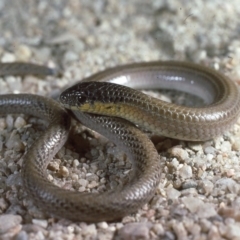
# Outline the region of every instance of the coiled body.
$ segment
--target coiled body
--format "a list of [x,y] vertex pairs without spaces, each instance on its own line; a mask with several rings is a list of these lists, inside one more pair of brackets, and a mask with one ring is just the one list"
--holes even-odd
[[[239,90],[235,83],[221,74],[208,68],[195,64],[180,62],[151,62],[149,63],[133,64],[106,70],[96,74],[75,85],[63,92],[60,98],[65,107],[69,109],[124,118],[136,124],[141,128],[152,132],[156,134],[178,139],[194,141],[205,141],[220,135],[236,122],[240,111],[240,97]],[[134,90],[132,87],[143,89],[153,89],[158,88],[179,90],[199,96],[204,100],[205,105],[201,107],[187,107],[165,102]],[[123,84],[126,86],[121,86],[117,84]],[[110,82],[114,84],[106,83]]]
[[[40,207],[58,216],[77,221],[105,221],[117,219],[135,211],[151,199],[159,182],[161,173],[160,159],[152,143],[142,132],[126,121],[112,116],[124,118],[143,128],[159,134],[181,139],[199,141],[209,139],[221,134],[235,122],[239,116],[240,96],[238,88],[231,80],[212,70],[193,64],[174,62],[151,62],[122,66],[107,70],[96,74],[84,80],[84,83],[77,84],[62,93],[60,100],[64,107],[69,108],[83,124],[99,132],[107,137],[127,153],[133,164],[132,178],[123,186],[101,194],[93,194],[72,192],[61,189],[51,184],[46,178],[46,167],[51,159],[66,141],[70,127],[70,117],[64,108],[58,103],[50,99],[38,96],[26,94],[12,95],[14,94],[0,95],[0,114],[13,113],[26,113],[49,120],[49,126],[40,139],[34,143],[25,157],[22,173],[25,188]],[[193,93],[206,99],[206,106],[199,108],[190,108],[162,102],[131,89],[114,84],[109,85],[104,82],[124,83],[130,87],[145,88],[155,88],[159,86],[165,88],[178,89]],[[106,114],[107,116],[85,114],[82,111],[98,114]],[[4,63],[0,67],[0,73],[4,67]],[[36,74],[39,74],[37,66],[35,66]],[[11,72],[4,71],[4,74],[11,74]]]

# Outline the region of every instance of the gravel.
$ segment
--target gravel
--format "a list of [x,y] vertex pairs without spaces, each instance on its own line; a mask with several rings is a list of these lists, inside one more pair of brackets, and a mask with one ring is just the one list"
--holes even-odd
[[[0,94],[25,92],[47,96],[56,96],[63,88],[76,82],[83,78],[106,68],[126,63],[155,60],[186,60],[200,63],[218,69],[238,83],[240,78],[240,43],[239,39],[240,15],[239,1],[207,0],[186,1],[182,0],[155,0],[151,1],[137,0],[129,1],[97,0],[93,3],[87,0],[55,0],[51,1],[9,0],[1,0],[0,5],[0,54],[1,62],[23,61],[39,63],[58,68],[61,73],[58,77],[37,78],[32,76],[20,77],[7,76],[0,79]],[[76,223],[63,219],[57,219],[37,208],[22,187],[21,170],[23,154],[45,129],[45,123],[41,120],[22,115],[0,116],[0,239],[165,239],[169,240],[182,239],[240,239],[240,172],[239,168],[240,144],[240,121],[221,137],[202,143],[186,142],[159,137],[151,137],[163,160],[162,165],[163,175],[155,195],[152,200],[136,213],[113,223],[100,222],[96,224]],[[132,166],[118,148],[96,133],[72,121],[73,125],[71,141],[59,152],[48,167],[48,179],[60,187],[81,192],[101,192],[118,186],[126,178]],[[156,91],[146,92],[151,95],[182,104],[194,105],[198,101],[183,94],[178,95],[164,91],[161,95]]]

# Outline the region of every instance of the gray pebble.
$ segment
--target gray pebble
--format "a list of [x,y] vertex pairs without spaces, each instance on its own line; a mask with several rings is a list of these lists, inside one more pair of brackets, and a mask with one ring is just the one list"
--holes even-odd
[[212,192],[214,185],[212,182],[206,179],[201,181],[200,182],[198,185],[198,190],[200,194],[204,194],[208,195]]
[[29,238],[28,239],[28,235],[25,231],[21,231],[15,236],[14,240],[28,240]]
[[21,117],[17,117],[14,123],[14,127],[18,129],[20,128],[24,128],[22,127],[26,126],[26,122],[25,119]]
[[67,51],[64,55],[64,62],[67,62],[65,63],[69,62],[73,62],[78,60],[79,58],[78,54],[76,54],[76,53],[71,51]]
[[228,192],[235,193],[233,194],[238,194],[239,192],[240,187],[236,182],[236,181],[230,178],[222,178],[218,180],[217,180],[215,184],[215,187],[223,190],[227,193]]
[[88,180],[84,179],[79,179],[79,181],[78,181],[81,186],[86,187],[88,184],[89,183]]
[[181,194],[179,191],[171,187],[167,189],[167,195],[169,199],[177,199]]
[[193,180],[189,179],[191,180],[184,181],[181,186],[183,190],[184,189],[195,188],[197,187],[197,183]]
[[150,223],[129,223],[119,230],[119,236],[123,239],[127,240],[136,239],[140,239],[144,240],[145,239],[149,239],[149,232],[151,225]]
[[184,197],[181,199],[186,208],[192,213],[196,213],[200,208],[200,207],[204,205],[204,202],[201,200],[197,198],[193,197]]
[[204,149],[205,154],[213,154],[217,151],[216,150],[214,147],[210,146],[206,146]]
[[9,175],[6,181],[7,186],[16,186],[21,185],[22,182],[21,173],[15,173],[17,174],[13,174]]
[[0,130],[2,130],[6,128],[7,126],[5,119],[6,118],[0,118]]
[[182,168],[179,169],[179,176],[183,179],[191,178],[192,176],[192,168],[188,165],[183,165]]
[[6,120],[7,128],[10,132],[13,128],[13,125],[14,121],[13,117],[11,115],[7,115]]

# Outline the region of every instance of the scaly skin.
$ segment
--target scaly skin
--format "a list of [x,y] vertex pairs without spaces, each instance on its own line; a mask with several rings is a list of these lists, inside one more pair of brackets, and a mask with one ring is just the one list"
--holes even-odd
[[[46,168],[49,162],[66,141],[70,127],[70,117],[67,112],[59,103],[47,98],[28,94],[9,94],[0,96],[0,114],[15,113],[23,113],[33,115],[49,121],[49,127],[37,141],[33,144],[24,158],[22,173],[24,185],[29,194],[41,208],[57,216],[79,221],[95,222],[100,221],[112,221],[134,212],[150,200],[154,193],[161,176],[160,158],[155,148],[147,136],[133,126],[129,121],[143,128],[162,135],[185,140],[199,141],[212,138],[226,131],[239,118],[240,96],[237,86],[226,77],[210,69],[195,64],[175,62],[151,62],[121,66],[98,73],[84,80],[84,82],[76,85],[63,92],[60,98],[62,105],[71,110],[82,123],[107,137],[125,151],[133,163],[133,172],[132,177],[123,187],[99,194],[79,193],[58,188],[48,181],[46,177]],[[183,90],[205,97],[208,105],[201,108],[190,108],[162,102],[131,89],[114,84],[102,83],[106,82],[124,82],[128,86],[134,86],[146,88],[155,88],[159,81],[164,87]],[[30,65],[19,63],[14,63],[12,74],[16,74],[19,66],[19,74],[35,74],[42,75],[54,73],[44,66]],[[11,64],[0,64],[0,75],[11,74]],[[107,116],[85,114],[81,111],[93,113],[109,115]],[[129,120],[115,118],[115,116]]]

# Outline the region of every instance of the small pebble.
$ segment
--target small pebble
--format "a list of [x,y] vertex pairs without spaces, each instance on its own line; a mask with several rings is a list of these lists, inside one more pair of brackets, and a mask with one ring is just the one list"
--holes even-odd
[[80,165],[80,161],[79,163],[78,159],[74,159],[73,162],[73,167],[75,167],[75,168],[79,166]]
[[179,147],[174,147],[168,150],[168,152],[173,156],[177,158],[182,161],[186,160],[189,156],[187,151]]
[[204,149],[205,154],[213,154],[217,151],[216,150],[214,147],[210,146],[206,146]]
[[202,232],[207,233],[211,227],[212,225],[212,223],[208,220],[203,218],[202,220],[201,218],[199,222],[202,230]]
[[199,218],[209,218],[217,215],[217,213],[214,207],[214,204],[212,203],[205,203],[202,205],[200,205],[198,210],[197,214]]
[[91,189],[96,187],[99,186],[99,183],[95,181],[90,182],[87,186],[87,187]]
[[71,177],[73,181],[77,181],[79,178],[79,176],[78,175],[73,173],[71,176]]
[[28,235],[26,231],[21,231],[15,236],[14,240],[28,240],[28,238],[29,240]]
[[200,182],[198,186],[198,191],[201,193],[199,194],[204,194],[209,195],[212,191],[214,187],[214,184],[210,181],[206,179],[207,180],[204,180],[200,181]]
[[98,181],[99,179],[99,177],[95,174],[91,173],[87,173],[86,175],[86,179],[89,181]]
[[189,148],[193,150],[194,151],[199,152],[197,151],[202,151],[203,149],[201,144],[196,144],[198,143],[190,142],[192,143],[188,143]]
[[19,59],[17,60],[25,61],[29,61],[30,58],[32,54],[31,49],[26,45],[19,45],[20,46],[17,46],[16,51],[15,53],[17,58]]
[[240,188],[239,184],[236,183],[236,181],[230,178],[222,178],[218,180],[217,180],[214,187],[219,188],[225,191],[226,193],[229,192],[236,194],[238,194]]
[[131,223],[127,224],[122,228],[119,231],[119,236],[123,239],[129,240],[132,239],[141,239],[145,240],[149,239],[149,232],[151,224],[149,223]]
[[101,222],[97,224],[98,227],[102,229],[107,229],[108,228],[108,224],[105,222]]
[[173,221],[175,222],[173,224],[172,222],[172,227],[176,235],[178,240],[183,240],[187,239],[187,232],[182,222]]
[[78,60],[79,58],[78,54],[76,54],[76,53],[71,51],[67,51],[64,55],[64,62],[67,62],[65,63],[69,62],[73,62]]
[[171,187],[167,189],[167,195],[169,199],[177,199],[181,194],[179,191]]
[[192,177],[192,168],[188,165],[183,165],[183,167],[179,169],[179,176],[183,179],[187,179]]
[[83,227],[82,228],[82,234],[86,236],[89,235],[91,235],[91,237],[95,236],[97,233],[96,225],[94,224],[89,224],[91,225],[87,225]]
[[86,187],[88,184],[89,183],[88,180],[84,179],[79,179],[79,181],[78,181],[80,185]]
[[184,181],[181,186],[183,190],[184,189],[195,188],[197,187],[197,183],[193,180],[189,179],[189,180]]
[[55,161],[49,163],[47,168],[52,171],[59,171],[59,167],[60,169],[59,164],[59,163]]
[[215,240],[219,239],[222,239],[218,229],[216,226],[212,225],[209,231],[207,237],[208,235],[208,239],[217,239]]
[[11,53],[4,53],[4,54],[1,58],[1,62],[4,62],[2,63],[7,62],[12,62],[16,61],[16,59],[15,55],[14,55]]
[[26,124],[25,118],[24,120],[22,117],[17,117],[14,123],[14,127],[18,129],[21,128],[23,128]]
[[186,208],[192,213],[196,213],[200,208],[200,207],[204,205],[204,202],[201,200],[197,198],[193,197],[184,197],[181,199]]
[[33,224],[39,225],[39,226],[43,228],[47,228],[48,224],[47,220],[37,219],[32,219]]
[[0,118],[0,130],[2,130],[6,128],[7,126],[5,119],[6,118]]
[[[20,224],[22,221],[22,217],[18,215],[5,214],[1,214],[3,215],[0,215],[0,235],[11,231],[12,229],[14,233],[17,234],[15,231],[16,230],[16,227],[21,226]],[[22,229],[17,228],[19,231]]]
[[[232,150],[235,151],[240,151],[240,137],[236,136],[238,137],[234,137],[232,145]],[[0,127],[1,129],[1,125],[0,123]]]
[[229,224],[226,229],[226,237],[229,239],[240,239],[240,224],[238,223],[232,223],[234,224]]
[[226,153],[231,151],[232,149],[231,143],[228,141],[224,141],[221,146],[221,150],[222,152],[226,152]]
[[67,168],[64,166],[60,166],[58,173],[60,177],[68,177],[69,176],[69,172],[68,168]]
[[11,135],[7,141],[6,140],[6,144],[5,144],[8,149],[14,149],[16,151],[24,151],[25,149],[25,147],[20,138],[19,133],[18,135],[16,131],[13,131]]
[[13,125],[14,121],[13,117],[11,115],[7,115],[6,120],[7,128],[9,131],[13,129]]
[[157,236],[162,236],[164,233],[164,229],[162,225],[163,224],[158,223],[156,225],[155,223],[153,227],[152,228],[152,229]]

